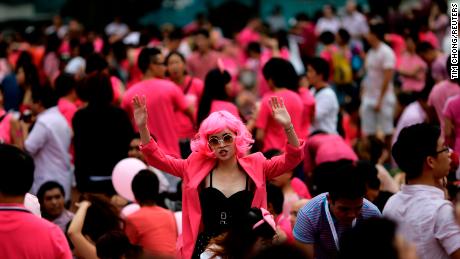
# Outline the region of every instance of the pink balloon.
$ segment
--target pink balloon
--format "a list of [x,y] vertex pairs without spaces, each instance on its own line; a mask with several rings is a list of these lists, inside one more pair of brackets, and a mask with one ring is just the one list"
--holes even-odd
[[134,195],[132,191],[131,184],[134,177],[140,170],[147,169],[147,167],[141,160],[134,158],[125,158],[116,164],[113,170],[112,175],[112,181],[114,188],[119,195],[126,199],[130,201],[135,201]]
[[131,214],[139,210],[141,206],[136,203],[133,203],[128,205],[124,207],[123,207],[120,213],[121,214],[121,218],[125,219]]

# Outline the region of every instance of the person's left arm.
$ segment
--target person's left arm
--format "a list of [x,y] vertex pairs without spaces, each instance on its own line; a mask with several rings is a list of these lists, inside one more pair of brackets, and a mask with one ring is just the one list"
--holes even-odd
[[377,104],[375,108],[375,109],[378,113],[382,107],[383,101],[386,93],[390,85],[390,83],[393,78],[394,71],[396,62],[395,56],[393,52],[385,52],[385,54],[383,62],[383,67],[384,71],[383,80],[380,93]]
[[88,259],[98,259],[95,245],[90,242],[83,234],[82,231],[87,211],[91,204],[89,201],[83,201],[79,203],[79,207],[74,217],[69,226],[67,233],[73,245],[78,254],[83,258]]

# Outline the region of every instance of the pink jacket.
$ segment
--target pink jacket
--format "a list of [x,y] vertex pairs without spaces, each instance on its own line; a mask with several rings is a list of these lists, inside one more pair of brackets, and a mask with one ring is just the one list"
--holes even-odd
[[[183,179],[182,190],[183,190],[182,201],[183,212],[182,217],[183,230],[182,237],[182,244],[179,240],[179,252],[181,258],[191,258],[197,237],[203,227],[201,223],[201,209],[198,189],[200,184],[216,165],[216,159],[207,157],[197,152],[193,152],[187,159],[177,159],[167,155],[158,147],[156,142],[152,140],[147,145],[141,145],[141,151],[143,152],[148,163],[154,167]],[[286,148],[286,152],[282,155],[273,157],[272,159],[268,160],[259,152],[244,157],[238,158],[238,163],[250,177],[256,186],[252,203],[252,207],[267,208],[266,181],[292,169],[300,163],[303,157],[304,144],[301,140],[301,146],[296,148],[288,144]]]

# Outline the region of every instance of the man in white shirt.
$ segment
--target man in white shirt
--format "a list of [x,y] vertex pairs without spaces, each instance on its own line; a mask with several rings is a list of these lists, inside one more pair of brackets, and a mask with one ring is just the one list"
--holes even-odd
[[314,87],[312,93],[315,98],[315,115],[310,132],[319,131],[323,131],[329,133],[337,133],[337,125],[338,121],[339,105],[337,97],[335,93],[327,83],[330,68],[328,62],[321,58],[312,58],[307,66],[307,76],[308,80]]
[[367,34],[366,39],[371,47],[367,54],[365,63],[366,75],[361,84],[362,96],[362,101],[360,109],[360,113],[362,124],[362,132],[368,136],[375,136],[379,129],[385,136],[386,151],[390,152],[392,135],[394,127],[393,123],[394,111],[394,107],[396,103],[396,99],[393,88],[393,78],[396,62],[395,54],[391,48],[383,42],[385,32],[383,24],[375,24],[370,26],[370,32]]
[[383,215],[392,219],[398,223],[398,231],[408,240],[415,243],[419,259],[425,259],[460,258],[460,227],[455,220],[453,207],[451,202],[445,199],[443,180],[448,174],[450,167],[450,160],[451,151],[445,144],[438,127],[427,124],[417,124],[405,128],[401,131],[396,142],[393,147],[392,154],[397,164],[406,174],[407,184],[402,186],[401,190],[389,199],[383,211]]
[[352,38],[352,42],[353,44],[360,41],[362,37],[363,37],[369,32],[369,28],[368,23],[365,16],[357,10],[356,6],[356,2],[353,0],[348,0],[346,6],[346,10],[345,14],[341,17],[341,26],[349,32]]

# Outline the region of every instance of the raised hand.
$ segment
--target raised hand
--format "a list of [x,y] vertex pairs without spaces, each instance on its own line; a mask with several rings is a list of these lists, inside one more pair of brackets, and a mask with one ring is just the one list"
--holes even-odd
[[287,128],[291,126],[291,118],[284,104],[284,100],[282,98],[274,96],[269,101],[270,107],[271,105],[272,112],[274,119],[286,129]]
[[133,99],[132,102],[133,106],[133,110],[135,122],[139,130],[140,129],[146,127],[148,115],[146,105],[146,97],[144,96],[140,97],[136,95]]

